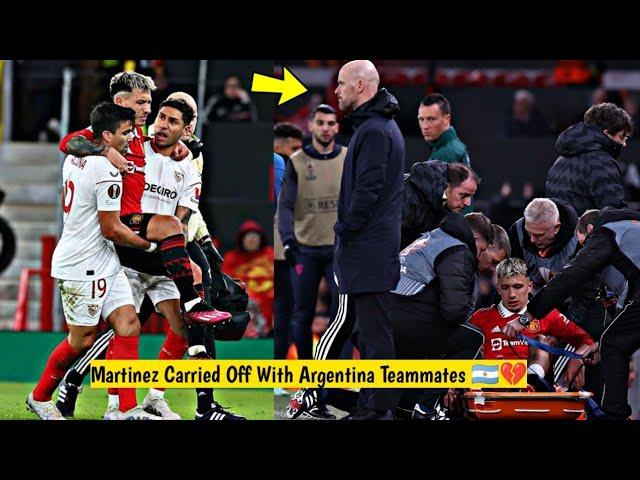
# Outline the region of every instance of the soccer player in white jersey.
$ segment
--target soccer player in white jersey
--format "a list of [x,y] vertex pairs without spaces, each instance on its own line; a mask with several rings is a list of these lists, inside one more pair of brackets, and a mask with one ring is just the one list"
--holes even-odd
[[[205,295],[205,300],[209,303],[213,303],[216,298],[216,292],[212,292],[212,276],[216,277],[216,283],[219,284],[219,278],[221,270],[222,257],[213,244],[210,233],[201,213],[198,209],[192,215],[188,223],[187,251],[192,261],[198,265],[202,271],[202,284]],[[167,99],[183,99],[195,112],[194,118],[186,128],[181,140],[191,152],[193,156],[191,163],[199,174],[203,175],[204,162],[203,153],[204,145],[195,134],[198,116],[197,105],[192,96],[184,92],[179,91],[170,94]]]
[[[142,128],[150,111],[151,101],[151,92],[156,89],[153,79],[135,72],[121,72],[113,77],[110,82],[110,90],[114,103],[134,109],[136,113],[136,126],[126,154],[126,159],[130,168],[124,177],[122,186],[121,221],[145,239],[159,243],[159,252],[166,270],[161,275],[168,274],[172,279],[181,293],[180,301],[186,313],[185,318],[190,322],[213,324],[228,321],[232,316],[226,312],[219,312],[201,300],[194,286],[195,276],[186,250],[182,241],[183,233],[180,222],[173,216],[142,214],[141,201],[145,186],[145,162],[143,145],[146,138],[143,133]],[[60,149],[64,152],[80,157],[87,155],[107,155],[116,167],[122,164],[117,160],[122,156],[113,149],[107,149],[92,142],[94,135],[90,128],[67,135],[60,143]],[[185,156],[175,157],[180,142],[176,142],[173,153],[175,159],[181,159]],[[121,259],[122,266],[129,266],[126,262]],[[186,155],[189,149],[182,145]]]
[[[179,100],[167,100],[161,104],[159,112],[154,124],[155,138],[144,143],[145,167],[145,189],[142,198],[142,215],[174,215],[180,219],[186,228],[191,212],[197,210],[201,183],[200,175],[187,159],[180,161],[173,160],[169,155],[193,118],[195,112],[186,102]],[[139,312],[145,293],[149,295],[156,309],[168,319],[170,327],[158,359],[181,359],[188,349],[190,358],[208,358],[205,342],[205,328],[209,326],[190,323],[186,329],[180,313],[179,294],[173,281],[167,277],[161,258],[154,254],[148,255],[131,248],[116,247],[122,264],[128,267],[125,271],[133,290],[136,308]],[[58,398],[58,405],[68,414],[74,410],[77,393],[77,385],[81,384],[83,375],[90,360],[100,355],[99,347],[105,348],[111,333],[107,333],[78,363],[72,384],[74,392],[73,397]],[[225,410],[213,400],[212,389],[198,389],[198,419],[237,420],[241,417]],[[143,405],[146,410],[167,419],[180,419],[178,415],[172,411],[164,398],[164,389],[151,389],[145,398]],[[110,416],[117,407],[118,397],[111,390],[106,417]]]
[[[208,229],[196,205],[191,206],[195,209],[188,222],[187,235],[187,250],[191,258],[202,270],[203,288],[208,303],[212,297],[217,298],[217,294],[211,295],[211,269],[217,269],[213,274],[221,275],[220,266],[222,258],[211,242]],[[180,138],[190,149],[194,158],[189,162],[198,175],[202,174],[203,166],[202,145],[194,134],[198,115],[196,101],[186,92],[174,92],[168,96],[167,100],[183,100],[194,112],[193,118],[185,127]],[[223,408],[214,400],[213,389],[198,389],[196,418],[200,420],[237,420],[245,418]],[[190,167],[169,162],[165,153],[162,163],[156,162],[151,168],[149,176],[150,183],[166,186],[159,178],[172,179],[171,169],[184,168],[190,171]],[[207,356],[215,359],[215,326],[205,326],[204,329],[199,327],[191,330],[191,341],[199,343],[203,337]],[[143,274],[126,271],[136,298],[134,283],[140,285],[142,297],[149,281]],[[152,208],[157,208],[151,187],[144,192],[142,203],[144,212]],[[153,277],[156,282],[151,289],[147,290],[148,296],[159,294],[152,289],[165,285],[167,279],[162,277]],[[146,142],[145,147],[147,156],[160,155],[152,149],[152,142]],[[160,114],[150,131],[163,122]],[[152,388],[146,398],[153,398],[158,392]],[[207,248],[206,253],[201,249],[200,242]],[[195,196],[199,197],[199,186]],[[160,410],[148,409],[152,412]],[[170,145],[173,141],[164,144]],[[151,301],[157,305],[156,300]]]
[[[27,407],[42,419],[59,420],[64,418],[51,400],[52,394],[68,369],[81,353],[93,344],[101,317],[114,326],[113,359],[138,359],[140,324],[135,312],[131,290],[113,246],[113,242],[149,252],[155,250],[157,245],[142,238],[122,224],[119,217],[122,191],[122,176],[105,157],[82,158],[67,156],[63,169],[64,192],[63,197],[64,225],[62,235],[53,255],[52,276],[57,279],[61,293],[64,313],[70,334],[51,353],[39,382],[26,399]],[[91,122],[93,130],[104,145],[108,145],[121,152],[125,151],[133,129],[135,114],[133,110],[110,103],[102,103],[91,112]],[[144,411],[137,403],[135,388],[119,389],[120,409],[116,419],[161,419]]]
[[[142,197],[142,211],[146,214],[176,215],[185,225],[185,230],[192,212],[197,212],[201,187],[201,176],[188,159],[177,161],[169,157],[175,145],[193,120],[195,112],[192,106],[184,100],[170,98],[163,102],[154,123],[154,138],[144,143],[146,163],[145,175],[146,179],[145,191]],[[135,291],[136,305],[138,309],[146,291],[156,307],[170,322],[171,328],[160,355],[160,359],[180,357],[179,340],[174,334],[185,328],[182,324],[174,325],[175,320],[179,319],[179,305],[176,300],[178,296],[172,281],[165,276],[153,276],[127,268],[126,273]],[[239,420],[244,418],[225,410],[213,400],[213,389],[197,389],[198,396],[197,419]],[[190,324],[187,328],[188,350],[190,358],[209,358],[205,344],[205,329],[210,326]],[[147,410],[167,418],[177,418],[176,414],[171,411],[164,397],[164,391],[160,389],[151,389],[145,399],[144,405]],[[118,248],[121,258],[132,258],[135,251],[128,248]]]

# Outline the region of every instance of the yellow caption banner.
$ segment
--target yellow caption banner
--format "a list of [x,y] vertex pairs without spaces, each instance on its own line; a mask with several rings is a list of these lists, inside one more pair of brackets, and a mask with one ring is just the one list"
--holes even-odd
[[91,362],[91,388],[126,387],[144,387],[185,388],[204,387],[227,388],[295,388],[324,386],[328,388],[526,388],[526,360],[290,360],[96,360]]

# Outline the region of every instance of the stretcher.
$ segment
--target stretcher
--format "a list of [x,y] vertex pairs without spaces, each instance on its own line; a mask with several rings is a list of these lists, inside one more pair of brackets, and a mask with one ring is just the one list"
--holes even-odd
[[473,390],[464,393],[464,405],[466,418],[485,420],[576,420],[580,417],[584,417],[587,402],[594,394],[585,391],[573,392],[508,392]]

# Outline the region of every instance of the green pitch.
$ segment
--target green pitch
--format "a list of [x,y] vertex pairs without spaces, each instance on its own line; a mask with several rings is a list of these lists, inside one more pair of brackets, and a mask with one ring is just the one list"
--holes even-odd
[[[273,418],[274,399],[272,389],[217,389],[215,393],[215,398],[221,405],[238,414],[245,416],[251,420],[269,420]],[[32,420],[37,419],[36,415],[26,410],[25,399],[35,385],[30,383],[14,383],[0,382],[0,420]],[[105,412],[107,401],[106,389],[90,389],[87,384],[78,398],[75,420],[100,420]],[[195,412],[195,391],[191,389],[175,389],[166,391],[166,397],[172,409],[184,419],[192,420]],[[138,402],[142,403],[147,389],[138,389],[137,394]]]

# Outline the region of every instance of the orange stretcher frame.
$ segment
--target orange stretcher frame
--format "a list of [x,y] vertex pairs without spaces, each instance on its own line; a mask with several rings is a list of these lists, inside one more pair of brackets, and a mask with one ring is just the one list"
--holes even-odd
[[585,391],[575,392],[512,392],[482,391],[472,390],[464,393],[465,414],[468,418],[483,420],[576,420],[584,414],[587,400],[594,394]]

